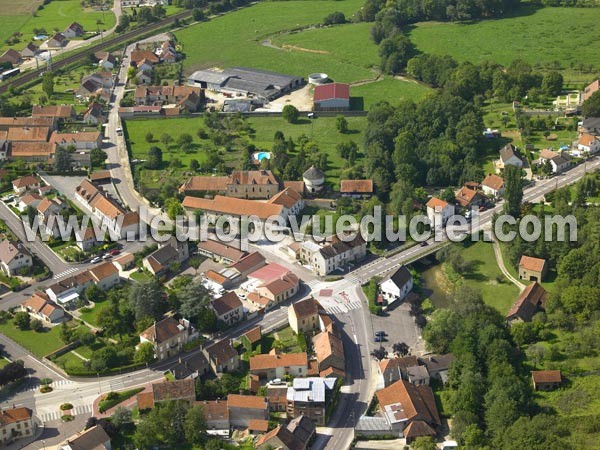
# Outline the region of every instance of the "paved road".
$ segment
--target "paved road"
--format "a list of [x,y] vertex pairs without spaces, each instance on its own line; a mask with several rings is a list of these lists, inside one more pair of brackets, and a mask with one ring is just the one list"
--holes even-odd
[[26,247],[34,254],[38,256],[54,273],[58,273],[68,269],[70,265],[57,256],[48,246],[44,244],[38,236],[36,237],[35,241],[29,242],[26,237],[22,221],[2,202],[0,200],[0,218],[13,232],[20,241],[24,243]]
[[[356,282],[364,283],[376,276],[383,276],[392,270],[404,264],[436,251],[443,245],[448,243],[447,239],[436,241],[432,238],[427,241],[428,246],[424,248],[417,245],[388,258],[377,258],[351,272],[345,277],[349,283]],[[600,169],[600,157],[596,156],[586,162],[575,167],[570,170],[551,179],[538,181],[534,185],[524,189],[523,202],[538,202],[548,193],[562,187],[575,183],[587,172],[591,172]],[[503,202],[499,202],[495,207],[480,214],[478,224],[474,225],[472,231],[476,232],[490,227],[494,213],[502,212]]]

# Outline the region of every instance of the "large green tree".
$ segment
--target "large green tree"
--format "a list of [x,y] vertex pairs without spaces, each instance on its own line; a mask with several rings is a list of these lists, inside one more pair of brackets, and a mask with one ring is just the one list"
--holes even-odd
[[504,177],[505,189],[504,194],[505,202],[504,209],[505,213],[509,214],[517,218],[520,217],[521,211],[521,205],[523,197],[523,191],[524,183],[522,175],[522,169],[511,165],[508,165],[504,170]]
[[596,91],[585,101],[583,102],[582,107],[582,113],[584,117],[600,117],[600,91]]

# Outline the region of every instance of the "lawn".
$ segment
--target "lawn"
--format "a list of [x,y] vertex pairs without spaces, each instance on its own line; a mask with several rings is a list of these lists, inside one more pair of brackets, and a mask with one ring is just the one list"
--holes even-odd
[[[362,135],[366,126],[366,117],[348,117],[349,132],[345,134],[338,133],[335,125],[336,117],[319,117],[313,120],[302,118],[295,124],[291,124],[279,117],[251,117],[248,121],[255,133],[247,138],[260,150],[269,150],[273,144],[273,138],[276,131],[282,131],[286,138],[291,136],[295,142],[300,135],[304,134],[316,142],[320,151],[328,154],[328,167],[326,171],[327,181],[331,183],[337,188],[344,161],[336,150],[336,144],[353,139],[359,146],[362,142]],[[163,151],[163,161],[169,161],[174,157],[180,159],[184,167],[189,167],[190,159],[197,159],[200,163],[205,155],[202,149],[206,145],[197,135],[198,128],[204,128],[204,120],[200,117],[187,118],[135,120],[126,121],[125,125],[131,157],[135,159],[147,159],[148,150],[152,146],[159,146]],[[196,152],[187,154],[183,152],[174,144],[170,144],[166,151],[163,143],[157,141],[162,133],[158,130],[168,131],[175,141],[180,134],[187,133],[191,135],[198,149]],[[234,149],[224,155],[225,161],[235,167],[240,167],[239,152]],[[155,142],[148,143],[145,138],[146,134],[151,131],[154,133]],[[158,182],[162,174],[154,173],[153,177],[149,175],[145,179]],[[363,155],[359,154],[358,165]],[[154,187],[150,184],[145,183],[149,187]]]
[[297,336],[289,326],[285,328],[272,333],[263,337],[263,353],[268,353],[272,348],[273,343],[277,340],[281,341],[283,345],[282,353],[298,353],[303,351],[298,341]]
[[[313,120],[301,119],[295,124],[290,124],[279,117],[252,117],[248,120],[255,132],[252,142],[260,149],[270,149],[273,144],[273,137],[276,131],[282,131],[286,138],[291,137],[296,143],[300,135],[304,134],[316,142],[320,151],[328,155],[328,167],[326,171],[326,178],[328,182],[332,183],[335,189],[339,189],[338,183],[340,178],[340,174],[344,161],[336,150],[337,144],[351,140],[359,144],[359,150],[362,146],[363,134],[367,124],[366,117],[347,117],[349,132],[345,134],[338,133],[335,125],[336,117],[319,117]],[[360,165],[363,155],[359,153],[359,157],[355,165]]]
[[4,334],[33,353],[35,356],[42,357],[60,348],[64,345],[60,338],[60,326],[51,328],[49,331],[41,332],[37,332],[30,330],[22,331],[15,327],[11,320],[0,324],[0,333]]
[[[290,54],[298,53],[303,56],[318,61],[321,57],[340,64],[348,63],[368,69],[379,66],[378,46],[370,38],[370,31],[372,23],[359,23],[312,29],[280,35],[271,39],[272,43],[281,48]],[[347,82],[343,79],[335,79],[334,81]],[[374,73],[367,78],[374,78]]]
[[[503,314],[507,312],[519,294],[519,289],[507,279],[502,274],[496,262],[492,244],[484,242],[476,242],[461,249],[461,253],[465,261],[471,261],[475,267],[470,273],[462,274],[462,282],[471,287],[478,290],[482,293],[483,299],[487,304],[494,307]],[[496,280],[500,275],[503,281],[500,283]],[[446,266],[446,272],[451,272],[451,268]],[[451,278],[456,274],[449,273]]]
[[442,55],[448,54],[461,61],[481,62],[489,59],[502,64],[509,64],[516,59],[522,59],[532,64],[551,64],[557,60],[562,69],[568,69],[581,63],[588,67],[600,59],[600,48],[596,44],[600,38],[600,30],[596,25],[600,17],[600,8],[565,8],[522,6],[514,16],[500,19],[480,21],[468,24],[427,22],[415,25],[410,32],[411,39],[421,52]]
[[[64,370],[68,373],[72,371],[79,373],[84,369],[84,361],[76,355],[71,351],[53,359],[53,362]],[[80,349],[76,349],[77,352]]]
[[54,94],[49,100],[43,90],[42,83],[38,83],[21,92],[18,99],[22,101],[27,100],[34,104],[40,104],[40,97],[44,97],[44,104],[53,104],[57,105],[66,104],[73,104],[77,113],[83,113],[87,108],[86,102],[82,102],[75,98],[74,93],[79,87],[82,77],[98,70],[98,68],[90,64],[82,64],[76,68],[65,73],[55,74],[54,79]]
[[107,301],[102,303],[98,303],[92,308],[86,308],[82,309],[81,314],[81,319],[90,324],[94,326],[98,326],[98,319],[106,309],[110,306]]
[[[89,8],[82,8],[80,0],[53,0],[41,10],[34,13],[35,15],[23,13],[22,8],[17,7],[16,11],[23,14],[15,15],[8,12],[8,5],[4,5],[5,1],[0,2],[0,50],[5,50],[10,47],[4,41],[16,32],[21,32],[20,42],[11,46],[20,51],[29,42],[33,40],[33,28],[45,29],[48,35],[56,31],[62,31],[71,23],[76,21],[82,25],[85,31],[94,32],[98,30],[107,30],[115,26],[115,17],[112,11],[95,11]],[[22,2],[26,3],[41,3],[39,2]]]
[[[351,87],[351,96],[353,102],[361,101],[361,105],[353,106],[354,109],[360,109],[369,110],[372,104],[385,100],[392,104],[396,104],[403,100],[412,100],[417,102],[424,98],[428,93],[433,92],[433,90],[426,86],[415,81],[400,79],[389,77],[385,77],[379,81]],[[357,107],[362,105],[362,108]]]
[[[302,28],[321,23],[328,14],[335,11],[342,11],[348,18],[363,5],[363,0],[329,1],[308,1],[264,2],[182,30],[175,33],[186,54],[184,65],[186,75],[198,69],[214,66],[228,67],[235,66],[245,66],[304,76],[314,72],[326,72],[334,79],[348,82],[373,78],[373,72],[367,67],[375,61],[373,48],[368,48],[368,60],[356,59],[358,49],[370,45],[367,36],[367,24],[358,28],[360,36],[353,36],[349,41],[331,41],[342,47],[336,55],[299,51],[289,51],[262,45],[268,39],[278,40],[276,35],[289,30]],[[338,31],[325,32],[326,36],[335,36]],[[351,31],[343,30],[339,32],[351,35]],[[329,47],[337,52],[336,47]]]

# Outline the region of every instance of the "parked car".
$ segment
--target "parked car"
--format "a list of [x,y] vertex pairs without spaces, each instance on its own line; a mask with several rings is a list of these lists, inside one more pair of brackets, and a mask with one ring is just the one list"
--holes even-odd
[[110,255],[115,256],[120,254],[120,250],[118,249],[113,249],[112,251],[111,249]]
[[107,260],[113,257],[112,256],[110,253],[107,253],[103,255],[102,258],[103,260]]
[[99,257],[95,257],[90,261],[93,265],[94,264],[101,262],[103,260]]

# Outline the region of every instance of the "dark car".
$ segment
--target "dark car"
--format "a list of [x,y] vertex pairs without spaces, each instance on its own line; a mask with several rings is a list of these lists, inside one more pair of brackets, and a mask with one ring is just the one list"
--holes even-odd
[[424,241],[420,243],[420,245],[421,247],[425,247],[429,245],[427,241]]

